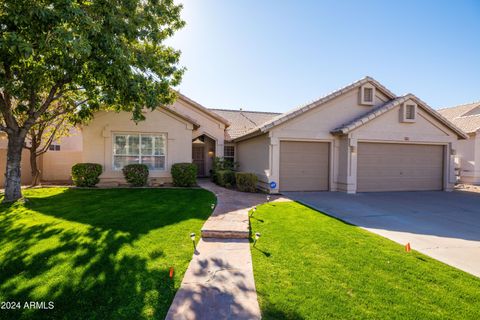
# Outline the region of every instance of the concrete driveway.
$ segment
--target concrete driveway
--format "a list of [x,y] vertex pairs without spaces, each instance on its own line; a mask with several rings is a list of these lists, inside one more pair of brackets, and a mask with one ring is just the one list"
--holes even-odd
[[390,239],[402,245],[410,242],[412,248],[445,263],[480,277],[480,193],[457,191],[453,192],[398,192],[349,194],[336,192],[286,192],[285,195],[293,200],[306,204],[330,215]]

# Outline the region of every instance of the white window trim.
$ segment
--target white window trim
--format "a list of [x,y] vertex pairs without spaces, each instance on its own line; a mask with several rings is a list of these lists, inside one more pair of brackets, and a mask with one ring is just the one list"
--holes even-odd
[[[118,135],[139,135],[139,144],[140,160],[142,156],[141,153],[141,135],[150,136],[158,136],[163,135],[165,142],[165,154],[156,157],[165,157],[164,165],[164,169],[149,169],[150,172],[167,172],[168,141],[168,136],[166,132],[113,132],[111,136],[111,149],[112,147],[111,167],[113,171],[122,171],[123,168],[118,168],[120,169],[115,168],[114,160],[116,155],[115,152],[115,137]],[[117,156],[122,156],[121,154]]]
[[[418,105],[415,103],[411,101],[406,101],[408,102],[403,103],[401,110],[401,122],[408,123],[412,123],[416,122],[417,117]],[[414,108],[414,118],[412,119],[408,119],[407,116],[407,105],[415,107]]]
[[[374,105],[376,93],[376,87],[370,84],[366,84],[360,87],[360,104],[363,105],[367,105],[371,106]],[[365,98],[365,94],[364,92],[366,88],[371,89],[372,89],[372,101],[367,101],[363,98]]]

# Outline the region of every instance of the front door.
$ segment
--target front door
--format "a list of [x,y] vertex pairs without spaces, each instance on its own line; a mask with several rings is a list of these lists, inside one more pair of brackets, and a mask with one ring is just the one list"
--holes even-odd
[[194,163],[197,167],[197,176],[201,176],[199,177],[205,176],[205,156],[204,147],[203,145],[199,146],[194,145],[192,151],[193,165]]

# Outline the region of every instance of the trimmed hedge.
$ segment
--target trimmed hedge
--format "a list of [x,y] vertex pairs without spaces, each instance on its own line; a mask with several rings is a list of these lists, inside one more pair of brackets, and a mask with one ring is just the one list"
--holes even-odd
[[149,174],[149,170],[146,164],[130,164],[123,167],[122,171],[127,182],[132,186],[138,187],[145,186],[147,183]]
[[180,187],[189,187],[194,186],[198,183],[196,182],[197,174],[197,165],[190,163],[177,163],[172,165],[171,172],[174,185]]
[[102,172],[102,165],[95,163],[78,163],[73,166],[71,170],[72,178],[74,185],[78,187],[94,187],[99,181],[99,177]]
[[256,175],[257,174],[245,172],[237,172],[235,175],[236,184],[239,191],[248,192],[256,192],[256,187],[258,179]]
[[216,183],[221,186],[226,187],[232,187],[235,183],[235,172],[231,170],[219,170],[217,171],[216,172]]

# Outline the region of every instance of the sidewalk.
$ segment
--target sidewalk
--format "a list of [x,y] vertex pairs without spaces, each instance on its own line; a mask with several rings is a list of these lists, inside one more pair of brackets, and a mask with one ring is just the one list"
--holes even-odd
[[217,320],[224,319],[260,319],[261,316],[255,287],[249,241],[249,222],[248,213],[249,209],[266,201],[266,194],[244,193],[222,188],[208,181],[199,181],[200,186],[216,194],[217,198],[217,205],[214,211],[202,229],[202,238],[197,247],[197,251],[190,263],[180,287],[168,312],[166,319],[170,320],[187,319]]

